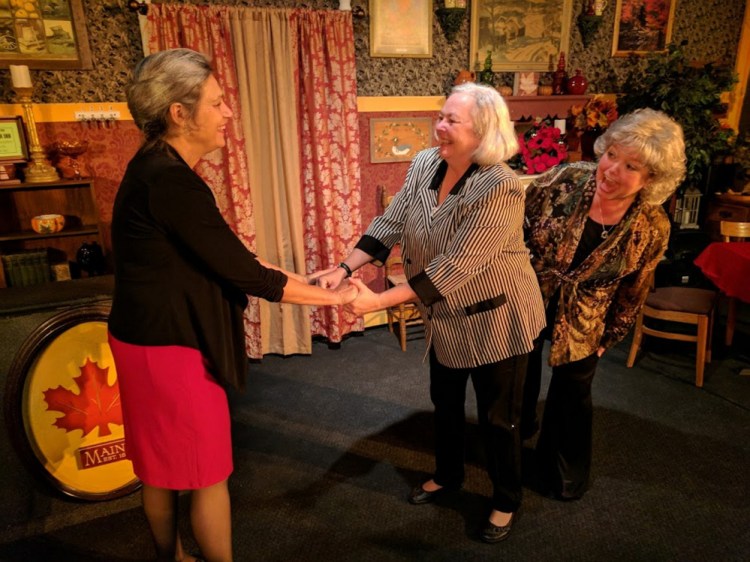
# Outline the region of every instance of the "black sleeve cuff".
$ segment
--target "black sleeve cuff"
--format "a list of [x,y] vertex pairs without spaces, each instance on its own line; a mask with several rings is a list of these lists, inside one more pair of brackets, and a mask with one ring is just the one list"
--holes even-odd
[[417,294],[421,301],[427,306],[444,299],[425,272],[423,271],[407,281],[411,287]]
[[390,249],[381,243],[380,241],[373,237],[368,235],[363,235],[354,247],[361,250],[373,257],[372,263],[379,267],[384,264],[390,253]]

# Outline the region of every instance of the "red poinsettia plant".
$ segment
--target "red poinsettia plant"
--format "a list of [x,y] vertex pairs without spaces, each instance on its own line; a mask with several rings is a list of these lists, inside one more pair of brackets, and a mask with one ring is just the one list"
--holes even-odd
[[553,126],[546,120],[540,120],[518,137],[519,145],[519,152],[509,163],[513,168],[527,174],[536,174],[541,173],[559,164],[567,158],[567,149],[559,129]]

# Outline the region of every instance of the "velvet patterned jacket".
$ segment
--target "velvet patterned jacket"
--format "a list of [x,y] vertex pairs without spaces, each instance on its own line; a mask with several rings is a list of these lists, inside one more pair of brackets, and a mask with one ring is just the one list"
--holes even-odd
[[505,165],[484,166],[472,165],[441,204],[437,203],[439,187],[447,171],[447,163],[440,157],[437,147],[420,152],[412,162],[404,184],[382,216],[376,218],[356,246],[375,258],[374,262],[384,262],[393,246],[400,242],[405,276],[419,298],[417,305],[426,324],[428,346],[432,345],[439,363],[450,368],[469,368],[492,363],[530,351],[544,324],[544,311],[541,295],[523,238],[524,191],[515,174]]
[[578,162],[556,167],[533,181],[527,189],[525,229],[527,244],[531,252],[532,265],[537,275],[545,304],[560,290],[556,319],[552,332],[552,341],[549,364],[555,366],[582,359],[596,352],[600,346],[608,349],[624,338],[631,328],[648,294],[651,275],[667,247],[671,224],[661,206],[645,204],[638,196],[621,221],[613,227],[606,239],[574,269],[570,267],[583,233],[596,188],[595,179],[596,163]]

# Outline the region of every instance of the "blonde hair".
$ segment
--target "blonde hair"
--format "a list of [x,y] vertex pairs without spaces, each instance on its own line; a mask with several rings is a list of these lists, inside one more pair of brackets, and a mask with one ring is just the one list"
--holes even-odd
[[518,152],[518,142],[508,108],[502,97],[494,88],[469,82],[456,86],[452,89],[451,94],[468,94],[475,102],[471,112],[474,132],[480,140],[480,144],[473,154],[473,161],[481,165],[494,165],[506,161]]
[[661,204],[669,198],[684,178],[686,173],[686,165],[685,146],[682,128],[678,123],[661,111],[648,108],[642,108],[620,117],[595,141],[594,150],[598,159],[612,144],[636,150],[649,173],[650,180],[641,191],[641,198],[649,204]]

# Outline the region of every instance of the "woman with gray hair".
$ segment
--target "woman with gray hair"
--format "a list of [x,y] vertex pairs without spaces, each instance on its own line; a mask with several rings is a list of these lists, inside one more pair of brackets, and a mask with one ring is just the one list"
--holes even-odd
[[532,261],[544,297],[547,315],[547,328],[535,343],[526,377],[521,432],[525,440],[538,432],[536,409],[540,389],[543,340],[551,339],[549,362],[553,369],[536,450],[544,493],[559,500],[576,500],[588,489],[592,454],[592,412],[591,386],[599,357],[627,335],[646,299],[654,270],[666,249],[671,227],[662,205],[684,178],[686,166],[682,128],[664,113],[650,109],[640,109],[617,119],[595,143],[596,161],[559,165],[532,182],[527,189],[525,230]]
[[516,153],[518,145],[505,101],[493,88],[469,83],[455,87],[439,114],[435,130],[438,146],[417,153],[408,171],[404,184],[382,216],[376,218],[339,268],[318,281],[325,286],[334,287],[366,263],[383,264],[395,244],[400,243],[407,283],[377,294],[355,279],[361,295],[350,306],[358,315],[415,300],[424,321],[430,360],[430,395],[435,408],[435,475],[413,488],[408,500],[413,504],[425,504],[450,491],[461,487],[464,477],[465,388],[470,377],[475,390],[479,421],[493,492],[490,515],[480,533],[482,540],[493,543],[507,538],[521,502],[520,445],[519,422],[527,355],[544,322],[542,300],[523,240],[524,191],[515,173],[503,162]]
[[109,323],[109,341],[117,369],[128,457],[142,483],[143,506],[160,560],[196,560],[183,552],[177,525],[178,490],[192,490],[190,514],[193,532],[205,561],[225,562],[232,560],[230,501],[226,482],[233,468],[228,404],[225,387],[243,388],[248,365],[244,342],[243,312],[250,294],[271,301],[304,304],[337,305],[351,301],[357,292],[353,286],[336,293],[311,285],[305,277],[274,267],[249,252],[222,218],[209,187],[193,169],[203,156],[225,146],[225,130],[232,115],[208,61],[202,54],[186,49],[172,49],[149,55],[137,65],[127,96],[129,109],[145,137],[143,145],[130,162],[115,198],[112,223],[115,287]]

